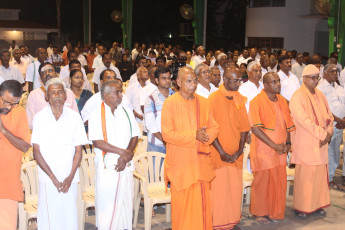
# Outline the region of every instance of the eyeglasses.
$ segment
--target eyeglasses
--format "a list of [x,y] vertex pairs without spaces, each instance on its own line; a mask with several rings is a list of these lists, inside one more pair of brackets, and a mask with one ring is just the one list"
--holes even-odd
[[4,100],[2,96],[0,96],[2,100],[4,105],[6,106],[10,106],[11,108],[15,108],[19,106],[19,101],[15,103],[7,102],[9,101]]
[[337,70],[329,70],[326,72],[334,74],[338,74],[340,72],[337,68]]
[[231,81],[229,82],[241,83],[242,81],[242,79],[233,79],[227,78],[227,80]]
[[280,83],[280,79],[276,80],[274,80],[270,82],[263,82],[265,83],[269,83],[267,84],[271,83],[275,85],[278,83]]
[[322,79],[321,78],[321,77],[317,75],[318,76],[305,76],[307,77],[313,80],[313,81],[318,80]]
[[201,71],[200,74],[210,74],[212,72],[208,70],[206,71]]
[[48,68],[50,69],[41,70],[41,74],[47,75],[46,74],[48,73],[52,73],[56,71],[52,68]]

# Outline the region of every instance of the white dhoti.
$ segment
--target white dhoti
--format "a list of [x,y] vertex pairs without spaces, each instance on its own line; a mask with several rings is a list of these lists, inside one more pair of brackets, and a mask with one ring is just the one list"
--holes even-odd
[[95,192],[97,219],[97,224],[98,230],[132,230],[133,192],[133,172],[125,172],[119,173],[112,169],[108,169],[98,168],[96,175],[96,183]]
[[39,188],[38,209],[37,220],[38,230],[78,230],[77,202],[77,187],[78,183],[72,183],[67,193],[59,193],[57,189],[51,181],[43,183],[39,183]]

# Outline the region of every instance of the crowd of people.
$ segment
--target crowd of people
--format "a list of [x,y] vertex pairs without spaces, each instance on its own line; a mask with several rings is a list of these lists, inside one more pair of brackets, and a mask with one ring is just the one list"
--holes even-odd
[[[84,146],[94,149],[96,176],[95,182],[96,224],[99,230],[108,229],[132,229],[134,151],[141,135],[147,135],[148,144],[147,151],[166,153],[164,164],[164,174],[166,185],[171,190],[172,229],[239,229],[242,202],[243,150],[250,147],[250,159],[247,164],[254,177],[251,187],[250,210],[254,220],[262,224],[284,220],[287,183],[286,167],[290,161],[295,168],[293,208],[297,217],[306,218],[311,214],[326,216],[325,208],[330,205],[330,188],[344,191],[345,185],[334,182],[334,176],[340,160],[340,147],[345,126],[345,73],[334,52],[325,61],[319,54],[299,53],[293,50],[252,47],[226,52],[222,49],[213,51],[195,45],[189,50],[184,50],[178,45],[151,44],[147,46],[136,42],[132,51],[117,42],[109,49],[101,44],[83,45],[79,43],[74,46],[68,41],[61,51],[50,43],[49,48],[41,47],[36,49],[36,57],[30,56],[28,46],[17,46],[14,40],[9,49],[0,51],[0,229],[17,229],[17,204],[24,199],[20,178],[22,154],[33,147],[33,155],[38,165],[39,190],[37,224],[39,229],[78,229],[77,202],[77,185],[79,181],[79,167]],[[22,97],[27,97],[26,103],[19,106]]]

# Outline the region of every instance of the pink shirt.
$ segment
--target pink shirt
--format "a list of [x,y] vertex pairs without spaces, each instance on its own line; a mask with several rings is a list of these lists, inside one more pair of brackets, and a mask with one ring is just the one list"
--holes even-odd
[[[37,88],[30,93],[28,97],[26,108],[27,117],[28,117],[29,127],[30,129],[34,128],[32,123],[34,116],[49,104],[45,99],[45,94],[41,88]],[[79,113],[79,112],[75,98],[74,94],[71,90],[66,88],[66,92],[67,96],[65,103],[65,106],[67,106]]]

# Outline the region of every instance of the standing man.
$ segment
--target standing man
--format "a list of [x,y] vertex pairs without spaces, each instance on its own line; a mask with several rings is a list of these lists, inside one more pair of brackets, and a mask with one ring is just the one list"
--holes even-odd
[[280,94],[288,101],[290,101],[292,96],[297,89],[299,89],[300,85],[298,79],[294,74],[290,72],[291,68],[291,60],[289,56],[285,55],[279,57],[278,62],[279,69],[278,74],[280,78],[281,84],[281,90]]
[[25,79],[28,83],[28,89],[29,93],[34,89],[40,88],[42,86],[39,72],[38,70],[41,64],[43,64],[47,59],[47,53],[46,49],[41,47],[42,48],[37,48],[36,53],[37,60],[30,63],[27,68],[26,77]]
[[[338,69],[336,64],[329,64],[324,67],[324,72],[323,77],[317,87],[325,96],[329,105],[331,111],[334,118],[335,123],[333,129],[333,133],[331,141],[328,146],[328,150],[329,166],[328,168],[329,172],[329,186],[334,189],[340,189],[340,187],[333,179],[337,168],[339,164],[340,156],[340,151],[339,149],[343,139],[343,130],[345,127],[345,89],[337,84],[338,76]],[[343,168],[343,173],[345,170],[345,168]]]
[[39,191],[37,215],[37,221],[38,229],[45,229],[58,230],[63,229],[70,230],[74,230],[78,229],[77,201],[77,188],[79,180],[79,167],[82,157],[82,146],[88,143],[83,123],[79,114],[68,107],[64,107],[66,96],[66,87],[59,78],[51,78],[46,84],[46,92],[45,96],[49,104],[36,115],[33,122],[34,126],[32,136],[33,151],[34,157],[39,166],[38,170],[39,180]]
[[98,229],[101,230],[132,229],[133,188],[133,177],[134,165],[132,161],[133,152],[140,136],[140,131],[132,112],[122,105],[122,85],[120,81],[116,80],[104,82],[101,87],[101,92],[102,102],[90,117],[89,124],[89,139],[94,143],[96,155],[95,157],[96,177],[95,191],[96,203],[96,214]]
[[[260,58],[260,63],[262,72],[262,78],[268,71],[269,73],[270,71],[269,65],[270,65],[269,59],[267,55],[262,55]],[[262,79],[261,77],[261,82],[262,80]]]
[[23,80],[25,79],[28,63],[22,60],[21,57],[20,51],[19,49],[15,49],[13,52],[13,59],[10,63],[10,65],[19,69],[22,75],[21,75]]
[[195,93],[205,98],[208,98],[210,94],[216,91],[217,89],[211,82],[211,74],[209,66],[205,64],[200,64],[195,68],[195,72],[197,76],[198,82],[197,88]]
[[0,54],[0,59],[1,63],[0,68],[0,77],[4,80],[16,80],[23,85],[25,84],[22,74],[18,68],[13,66],[10,66],[10,55],[11,55],[9,51],[2,51]]
[[246,103],[246,109],[248,113],[249,111],[249,104],[253,98],[254,98],[261,92],[263,88],[263,84],[260,80],[262,77],[262,71],[260,63],[255,61],[253,61],[248,64],[246,72],[247,72],[248,76],[248,81],[242,84],[239,89],[239,93],[246,97],[248,101]]
[[153,93],[149,95],[145,102],[144,109],[145,124],[148,132],[148,144],[147,151],[152,151],[166,153],[166,149],[165,147],[161,129],[161,116],[163,104],[166,99],[175,92],[171,89],[171,73],[169,68],[165,67],[159,67],[155,70],[154,75],[158,89],[153,92]]
[[92,68],[93,63],[94,59],[98,56],[97,55],[95,52],[95,47],[96,46],[92,45],[91,44],[89,52],[86,57],[87,61],[88,68],[88,72],[93,72],[94,70],[94,68]]
[[279,93],[281,89],[279,76],[275,72],[270,72],[265,75],[263,80],[264,90],[259,94],[250,102],[249,117],[252,133],[252,137],[250,149],[251,167],[254,177],[252,184],[251,200],[250,205],[250,211],[254,216],[257,222],[266,224],[271,220],[276,221],[284,219],[286,194],[287,178],[286,172],[287,156],[291,146],[290,137],[290,133],[295,127],[290,116],[290,113],[287,102]]
[[0,229],[4,229],[15,230],[17,225],[17,217],[18,201],[23,201],[24,197],[20,176],[21,172],[22,156],[23,152],[27,152],[30,147],[30,135],[25,110],[21,107],[18,106],[22,93],[22,86],[17,80],[6,80],[0,86],[0,168]]
[[246,98],[237,91],[241,82],[242,76],[238,68],[226,68],[223,76],[224,82],[219,88],[219,90],[211,94],[209,98],[210,107],[210,111],[215,120],[219,125],[219,132],[217,137],[211,147],[211,155],[212,163],[216,176],[211,184],[211,195],[213,223],[213,229],[241,229],[236,225],[240,222],[241,216],[241,212],[242,186],[243,150],[247,134],[250,129],[247,113],[245,106]]
[[105,47],[103,45],[99,45],[97,49],[98,53],[98,56],[95,57],[93,61],[92,68],[95,69],[103,64],[102,59],[103,52],[104,54],[106,51]]
[[219,68],[216,66],[212,66],[211,68],[210,66],[211,76],[211,82],[214,86],[218,88],[221,80],[221,74]]
[[311,64],[305,67],[303,71],[303,83],[301,88],[296,91],[291,100],[289,105],[291,111],[291,115],[296,126],[296,130],[293,134],[292,139],[293,149],[291,161],[296,164],[294,186],[294,201],[293,205],[297,216],[304,218],[311,213],[315,213],[319,215],[325,216],[326,212],[323,208],[330,205],[330,199],[328,183],[328,144],[331,140],[333,129],[333,117],[326,98],[324,94],[316,88],[320,80],[319,73],[319,69]]
[[[50,63],[43,63],[43,64],[39,66],[40,79],[41,79],[43,86],[34,90],[29,94],[26,107],[27,116],[29,124],[29,128],[32,129],[33,125],[33,120],[34,116],[44,108],[49,105],[49,104],[45,97],[46,93],[46,87],[45,89],[46,82],[52,78],[57,78],[57,74],[56,74],[54,66]],[[77,112],[79,112],[75,98],[74,94],[70,89],[66,89],[66,94],[65,105],[69,107]]]
[[116,77],[122,80],[120,73],[120,72],[117,67],[114,66],[111,62],[112,62],[112,58],[110,53],[108,52],[103,52],[102,57],[102,64],[95,68],[93,78],[94,86],[94,90],[96,94],[99,91],[100,87],[99,88],[100,80],[100,73],[106,69],[110,69],[114,71],[116,73]]
[[303,55],[302,53],[298,53],[296,57],[296,62],[292,66],[291,72],[298,78],[300,86],[301,84],[302,86],[303,80],[302,75],[303,69],[304,69],[306,65],[303,62]]
[[184,67],[179,70],[176,82],[180,88],[178,92],[167,98],[163,105],[162,114],[162,132],[163,140],[167,142],[167,154],[165,160],[165,183],[171,182],[172,227],[174,230],[182,230],[186,229],[193,230],[212,230],[212,219],[210,195],[210,183],[215,176],[211,163],[210,152],[210,145],[216,137],[218,132],[218,126],[209,112],[208,100],[194,93],[197,86],[197,78],[193,70],[188,67]]
[[205,50],[203,46],[198,46],[197,51],[197,55],[192,57],[191,61],[195,63],[195,67],[196,67],[200,64],[204,62],[206,60],[205,57]]

